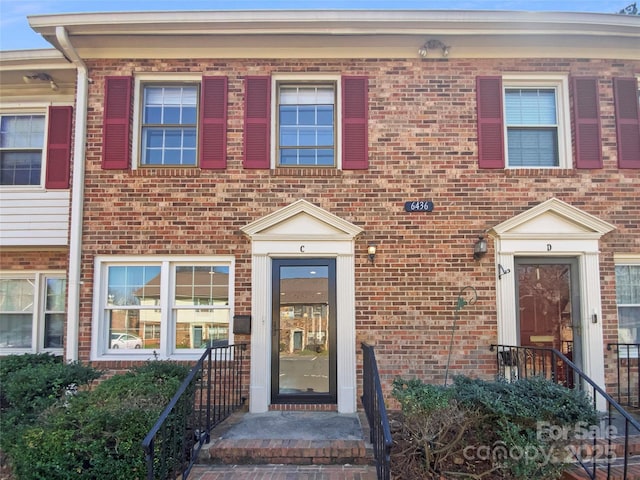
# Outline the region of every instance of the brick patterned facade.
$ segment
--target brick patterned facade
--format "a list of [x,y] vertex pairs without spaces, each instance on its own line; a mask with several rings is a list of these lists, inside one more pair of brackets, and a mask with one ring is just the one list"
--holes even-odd
[[[488,346],[497,341],[493,252],[476,263],[471,253],[478,234],[553,196],[617,226],[601,240],[602,301],[605,343],[618,340],[613,253],[640,251],[640,194],[640,171],[617,169],[612,77],[633,75],[640,70],[639,61],[552,59],[521,60],[515,59],[484,60],[446,59],[285,61],[281,60],[223,61],[212,59],[173,60],[151,59],[143,61],[120,59],[87,62],[91,73],[86,171],[81,306],[81,359],[89,359],[93,255],[196,255],[233,255],[236,259],[236,313],[251,311],[250,242],[238,228],[301,198],[365,229],[356,242],[356,339],[377,345],[382,378],[387,387],[396,374],[442,382],[457,295],[461,288],[470,284],[478,290],[478,302],[460,313],[451,364],[451,372],[490,377],[495,374],[495,359]],[[325,72],[369,76],[369,170],[361,171],[306,169],[246,170],[242,166],[243,77],[247,75],[266,75],[285,72]],[[104,77],[150,72],[196,72],[229,76],[227,170],[221,171],[168,168],[147,168],[130,171],[105,171],[100,168]],[[566,75],[598,75],[602,128],[604,168],[596,170],[480,170],[477,165],[475,78],[479,75],[500,75],[506,72],[560,72]],[[435,206],[432,213],[405,213],[403,203],[415,199],[431,199]],[[366,257],[367,244],[376,242],[379,251],[373,266]],[[607,357],[608,376],[612,360]]]
[[[251,239],[241,229],[302,199],[361,229],[354,246],[355,327],[357,390],[361,390],[361,341],[374,345],[386,394],[397,375],[442,383],[450,356],[449,375],[462,374],[492,379],[496,373],[496,357],[489,347],[499,341],[499,326],[516,318],[500,318],[497,239],[489,238],[487,255],[475,261],[472,248],[480,235],[553,197],[616,228],[599,239],[599,284],[603,350],[593,358],[604,359],[604,381],[611,386],[616,378],[616,361],[606,345],[619,340],[614,254],[640,256],[640,168],[618,168],[618,129],[614,79],[640,78],[640,57],[626,48],[612,55],[621,42],[637,43],[638,33],[632,22],[620,22],[618,35],[588,58],[589,46],[607,37],[598,30],[609,24],[603,19],[547,15],[536,29],[537,16],[522,22],[541,40],[539,56],[513,28],[508,14],[490,19],[477,15],[485,29],[473,32],[462,16],[457,27],[439,16],[396,19],[347,19],[344,24],[330,12],[308,20],[309,33],[299,31],[297,13],[285,13],[280,23],[259,16],[247,19],[240,13],[237,25],[204,13],[196,25],[190,16],[142,15],[121,31],[114,26],[128,14],[83,19],[88,23],[67,25],[74,47],[62,47],[52,32],[69,18],[53,16],[34,20],[35,29],[67,54],[77,54],[87,73],[86,143],[83,150],[84,170],[81,252],[69,252],[80,264],[77,358],[114,373],[136,363],[130,357],[98,359],[96,323],[96,257],[123,256],[222,256],[234,259],[233,311],[234,315],[250,315],[257,295],[267,294],[268,286],[252,283],[254,268]],[[367,78],[368,86],[368,168],[359,170],[327,168],[244,168],[246,79],[283,75]],[[226,77],[226,169],[168,167],[104,168],[105,85],[109,77],[137,78],[163,74]],[[560,168],[479,168],[477,78],[516,75],[523,77],[563,76],[568,84],[569,111],[564,112],[571,125],[571,164]],[[603,168],[578,169],[572,78],[596,78]],[[2,270],[67,268],[67,253],[2,253]],[[451,30],[451,56],[430,52],[422,59],[416,48],[438,21]],[[584,28],[584,45],[573,37],[562,40],[563,18]],[[434,205],[433,212],[405,213],[404,202],[429,199]],[[477,302],[456,311],[459,293],[468,285],[477,291]],[[340,41],[367,55],[348,58]],[[557,39],[568,56],[562,57],[548,45]],[[389,49],[378,58],[370,53],[389,40]],[[375,263],[368,260],[367,246],[377,245]],[[235,342],[252,342],[251,335],[235,335]],[[500,42],[486,32],[506,34]],[[129,136],[134,139],[141,134],[130,127]],[[244,381],[249,396],[249,366]],[[453,351],[448,352],[454,321]],[[116,23],[102,31],[102,21]],[[135,167],[138,155],[130,149]]]

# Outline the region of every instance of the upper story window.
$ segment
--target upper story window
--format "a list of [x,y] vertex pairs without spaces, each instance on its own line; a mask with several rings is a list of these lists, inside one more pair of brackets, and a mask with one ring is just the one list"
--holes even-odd
[[103,120],[102,168],[115,170],[142,167],[198,167],[202,169],[226,169],[227,95],[227,76],[206,76],[191,74],[141,74],[134,77],[124,76],[111,76],[105,78],[105,102]]
[[557,95],[555,88],[506,88],[505,93],[505,113],[507,137],[507,159],[510,167],[559,167],[558,132]]
[[504,107],[506,155],[507,166],[511,168],[570,168],[572,163],[569,104],[567,79],[563,77],[551,78],[527,78],[506,76],[503,80],[504,84]]
[[143,89],[141,133],[141,165],[192,166],[197,165],[197,131],[198,87],[194,85],[144,85]]
[[45,134],[45,115],[22,114],[18,115],[0,115],[0,184],[4,186],[39,186],[42,182],[43,160],[43,153]]
[[13,272],[0,276],[0,352],[7,353],[34,353],[44,351],[61,351],[63,346],[66,281],[63,274],[44,272],[38,272],[17,275]]
[[279,83],[278,88],[278,166],[336,166],[335,134],[336,90],[335,84],[308,85],[304,84],[291,84]]
[[[478,126],[478,151],[480,168],[572,168],[573,164],[568,77],[564,75],[540,74],[527,75],[481,76],[476,79]],[[576,164],[580,168],[596,168],[600,165],[598,124],[590,121],[589,114],[598,119],[597,106],[597,79],[588,79],[573,90],[583,91],[580,102],[573,101],[575,105],[587,105],[587,114],[579,119],[587,123],[585,130],[581,130],[581,138],[588,138],[591,143],[580,143]],[[596,158],[583,159],[585,152]]]

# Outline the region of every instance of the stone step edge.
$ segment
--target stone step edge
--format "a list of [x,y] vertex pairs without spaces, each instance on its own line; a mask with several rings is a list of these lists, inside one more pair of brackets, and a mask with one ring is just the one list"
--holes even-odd
[[345,464],[370,465],[373,461],[372,449],[367,447],[363,441],[347,441],[343,440],[335,441],[306,441],[286,440],[282,441],[266,440],[221,440],[203,448],[198,458],[198,464],[263,464],[267,463],[282,464]]

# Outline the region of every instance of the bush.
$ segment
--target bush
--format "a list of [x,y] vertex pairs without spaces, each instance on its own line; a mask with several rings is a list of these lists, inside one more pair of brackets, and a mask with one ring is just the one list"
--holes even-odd
[[47,354],[26,354],[6,357],[0,363],[0,403],[2,410],[2,414],[0,418],[0,447],[5,453],[9,452],[24,428],[38,421],[42,413],[65,397],[65,392],[69,386],[80,387],[88,386],[92,381],[101,376],[101,372],[91,367],[76,363],[64,363],[61,357]]
[[523,379],[510,383],[502,381],[493,382],[457,377],[451,387],[428,385],[416,380],[395,379],[392,395],[400,402],[402,417],[395,433],[392,468],[398,471],[398,478],[438,478],[464,474],[472,477],[518,479],[557,479],[565,469],[565,446],[571,439],[551,439],[540,434],[540,421],[575,433],[577,424],[594,425],[597,421],[597,415],[590,400],[584,392],[569,389],[542,378]]
[[23,428],[21,434],[7,451],[17,477],[22,480],[46,478],[52,480],[73,478],[77,480],[103,478],[127,480],[142,479],[146,477],[146,465],[141,443],[189,372],[189,367],[170,362],[153,361],[106,380],[90,391],[81,391],[71,398],[56,402],[38,415],[38,421]]

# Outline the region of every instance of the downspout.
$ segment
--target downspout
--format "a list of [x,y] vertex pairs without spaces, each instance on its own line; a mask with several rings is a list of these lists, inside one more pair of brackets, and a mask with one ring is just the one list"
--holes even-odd
[[77,83],[75,115],[75,132],[73,150],[73,167],[69,248],[68,281],[67,331],[66,340],[66,360],[71,363],[79,360],[79,312],[82,235],[82,224],[84,189],[85,153],[85,144],[87,120],[88,88],[89,84],[88,69],[71,43],[66,29],[61,26],[56,26],[56,37],[63,51],[61,52],[77,67]]

